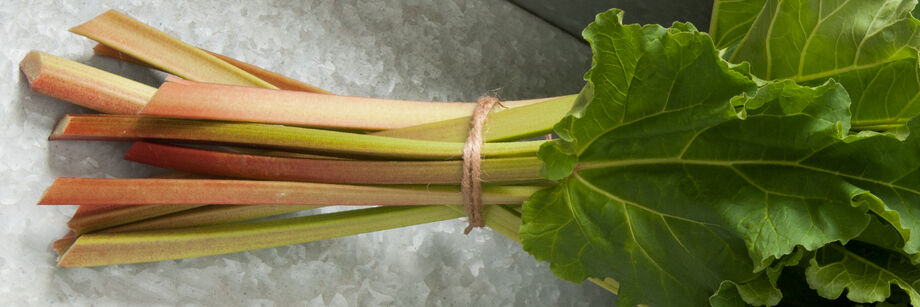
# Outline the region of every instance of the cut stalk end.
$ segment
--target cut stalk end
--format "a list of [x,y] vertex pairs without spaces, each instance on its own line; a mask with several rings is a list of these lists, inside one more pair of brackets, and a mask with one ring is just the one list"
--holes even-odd
[[25,75],[33,91],[105,113],[122,114],[134,114],[141,110],[154,95],[156,89],[141,83],[95,68],[38,51],[30,51],[20,63],[20,69]]
[[20,63],[20,69],[25,75],[31,87],[33,82],[39,77],[41,73],[42,61],[42,53],[34,50],[28,53],[23,59]]
[[73,244],[77,239],[79,235],[73,231],[69,231],[68,233],[64,235],[61,239],[56,240],[52,245],[52,249],[59,255],[61,255],[67,251]]

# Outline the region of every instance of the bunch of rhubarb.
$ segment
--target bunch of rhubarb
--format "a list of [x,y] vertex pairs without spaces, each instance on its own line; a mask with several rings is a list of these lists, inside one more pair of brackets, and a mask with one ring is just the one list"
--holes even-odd
[[[51,140],[133,141],[125,159],[177,171],[151,179],[58,178],[41,199],[41,205],[80,205],[68,226],[74,231],[55,243],[60,266],[93,266],[194,257],[286,245],[481,214],[486,227],[520,242],[536,259],[548,261],[557,277],[577,282],[590,280],[618,294],[618,304],[738,306],[843,302],[920,305],[920,138],[916,134],[920,109],[920,22],[911,15],[917,1],[725,1],[716,1],[709,34],[680,21],[670,26],[622,24],[622,10],[604,12],[583,32],[595,55],[583,90],[574,96],[504,102],[487,115],[482,132],[480,192],[461,193],[472,114],[479,104],[406,101],[339,96],[232,59],[193,47],[112,10],[71,30],[99,42],[95,53],[149,66],[172,74],[158,89],[37,51],[29,54],[20,65],[34,90],[109,114],[65,116],[51,134]],[[331,205],[371,206],[347,211],[292,217],[266,218]],[[469,196],[481,199],[482,209],[466,208]],[[557,138],[533,140],[552,132]]]

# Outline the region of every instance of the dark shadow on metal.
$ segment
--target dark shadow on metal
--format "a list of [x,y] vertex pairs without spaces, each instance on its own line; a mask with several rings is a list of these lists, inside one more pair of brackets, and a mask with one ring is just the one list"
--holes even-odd
[[581,33],[585,26],[594,20],[595,15],[612,8],[617,8],[625,10],[624,23],[657,24],[668,26],[676,21],[690,22],[703,32],[708,30],[713,2],[709,0],[570,0],[566,1],[550,0],[508,0],[512,3],[579,39],[582,39]]

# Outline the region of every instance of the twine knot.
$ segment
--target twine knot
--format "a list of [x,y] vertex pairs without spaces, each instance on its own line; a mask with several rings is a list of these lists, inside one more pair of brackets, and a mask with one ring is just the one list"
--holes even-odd
[[486,95],[479,98],[475,109],[471,118],[471,126],[468,137],[465,143],[462,156],[463,162],[463,176],[461,180],[461,190],[464,202],[464,206],[468,219],[468,226],[463,232],[468,235],[472,229],[476,227],[483,227],[482,208],[481,173],[483,138],[482,132],[487,116],[495,104],[501,105],[498,98]]

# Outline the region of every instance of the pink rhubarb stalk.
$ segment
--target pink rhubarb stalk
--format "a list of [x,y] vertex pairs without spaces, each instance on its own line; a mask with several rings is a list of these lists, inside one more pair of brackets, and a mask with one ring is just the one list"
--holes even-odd
[[[475,107],[475,103],[447,103],[368,98],[319,94],[297,91],[274,90],[187,81],[185,82],[165,82],[140,114],[165,117],[269,123],[323,128],[369,130],[381,130],[401,128],[450,119],[468,117]],[[547,99],[540,99],[517,102],[504,102],[505,106],[512,107],[540,102]]]
[[41,52],[31,51],[20,63],[20,69],[25,75],[33,91],[68,101],[75,104],[102,112],[122,114],[134,114],[141,110],[144,106],[154,95],[156,89],[141,83],[85,65]]

